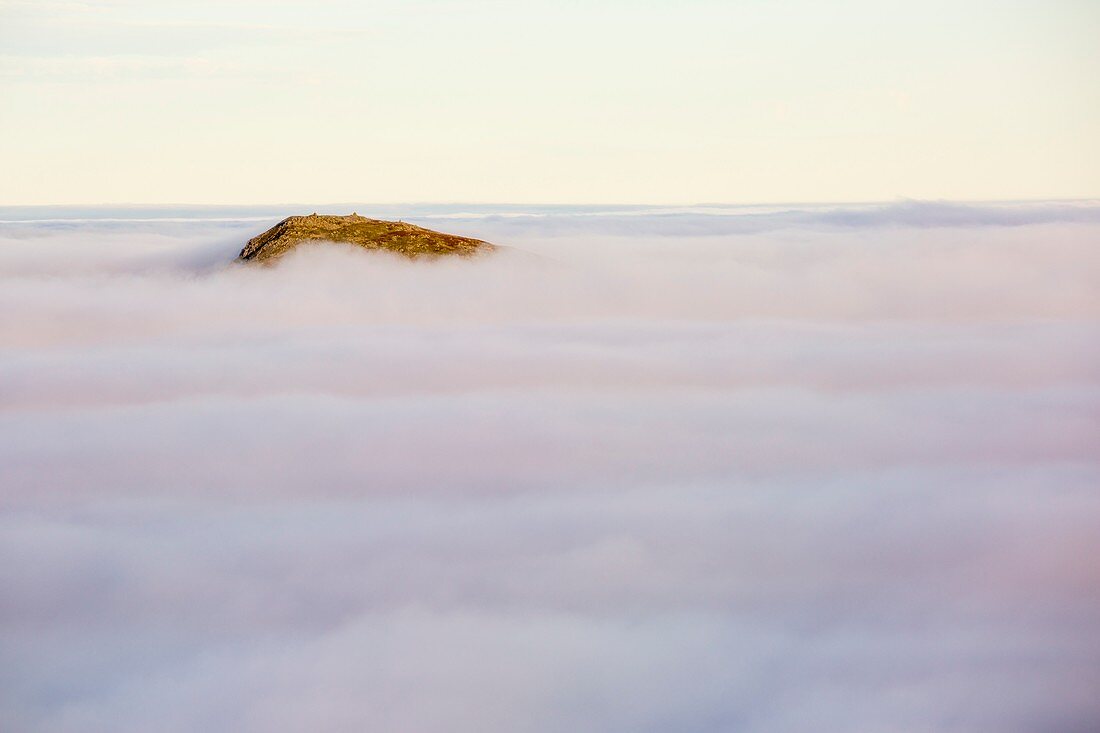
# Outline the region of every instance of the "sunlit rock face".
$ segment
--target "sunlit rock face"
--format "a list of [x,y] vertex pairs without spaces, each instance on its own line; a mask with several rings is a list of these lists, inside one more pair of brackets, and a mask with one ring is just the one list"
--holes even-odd
[[371,250],[381,250],[395,253],[412,259],[448,256],[468,257],[493,251],[495,246],[481,240],[442,233],[400,221],[388,221],[366,218],[353,213],[347,216],[323,215],[292,216],[250,240],[237,257],[239,261],[272,262],[301,244],[327,242],[348,244]]

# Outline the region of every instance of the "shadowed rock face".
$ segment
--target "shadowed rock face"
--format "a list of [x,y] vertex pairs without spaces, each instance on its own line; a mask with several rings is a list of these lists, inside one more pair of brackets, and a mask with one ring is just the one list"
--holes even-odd
[[493,251],[497,247],[484,241],[442,233],[407,223],[371,219],[356,215],[340,216],[311,214],[307,216],[291,216],[249,241],[239,254],[238,261],[257,262],[272,262],[302,242],[317,241],[348,243],[374,250],[387,250],[410,258],[450,256],[468,257]]

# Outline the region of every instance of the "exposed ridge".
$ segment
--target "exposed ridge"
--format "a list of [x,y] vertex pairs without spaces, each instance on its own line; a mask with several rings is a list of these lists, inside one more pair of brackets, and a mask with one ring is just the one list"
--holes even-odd
[[354,213],[346,216],[314,214],[304,216],[290,216],[266,231],[249,240],[238,256],[238,261],[255,262],[268,262],[277,259],[301,243],[310,241],[348,243],[369,249],[390,251],[409,258],[452,256],[467,257],[496,250],[495,246],[481,240],[438,232],[401,221],[389,221],[366,218]]

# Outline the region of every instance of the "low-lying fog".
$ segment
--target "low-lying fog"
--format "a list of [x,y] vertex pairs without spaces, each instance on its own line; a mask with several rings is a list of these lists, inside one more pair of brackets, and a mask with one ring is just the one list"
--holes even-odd
[[626,210],[417,209],[368,211],[514,247],[485,261],[414,263],[333,246],[303,247],[272,269],[227,265],[245,240],[275,222],[275,212],[7,211],[0,229],[0,729],[56,733],[405,731],[419,733],[683,731],[1091,731],[1100,720],[1100,205],[967,206],[900,204],[857,208]]

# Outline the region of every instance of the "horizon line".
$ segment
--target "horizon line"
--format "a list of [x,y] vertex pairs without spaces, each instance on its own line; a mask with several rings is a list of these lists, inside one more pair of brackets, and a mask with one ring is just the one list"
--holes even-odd
[[662,202],[654,203],[606,202],[515,201],[430,200],[416,201],[350,201],[310,202],[306,201],[209,203],[201,202],[94,202],[70,203],[0,203],[0,209],[57,208],[169,208],[313,207],[380,206],[436,206],[519,207],[523,206],[588,208],[601,207],[636,208],[692,208],[715,207],[738,208],[760,206],[860,206],[911,203],[969,204],[1100,203],[1100,195],[1076,197],[993,198],[939,198],[899,197],[891,199],[813,200],[768,200],[745,202],[704,201],[688,203]]

